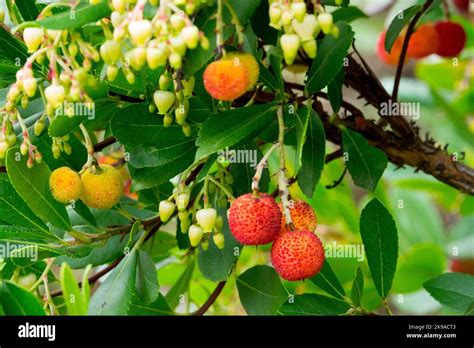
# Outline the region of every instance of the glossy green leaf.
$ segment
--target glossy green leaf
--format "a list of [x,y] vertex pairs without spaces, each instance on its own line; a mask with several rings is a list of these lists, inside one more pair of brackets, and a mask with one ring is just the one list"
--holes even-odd
[[141,302],[139,298],[133,296],[130,306],[129,310],[128,315],[137,316],[171,316],[175,314],[168,304],[165,298],[162,294],[158,294],[158,298],[154,302],[149,304],[145,304]]
[[288,294],[286,290],[283,286],[277,273],[272,267],[260,265],[252,267],[237,278],[237,286],[241,303],[249,315],[272,315],[276,314],[280,307],[288,298]]
[[348,153],[347,167],[356,185],[364,188],[370,191],[374,191],[380,178],[387,167],[388,161],[386,154],[377,148],[370,146],[365,138],[361,135],[344,127],[342,133],[342,144],[344,151]]
[[68,313],[68,315],[87,315],[88,304],[87,299],[82,296],[79,286],[69,265],[64,262],[61,267],[60,274],[60,283]]
[[291,316],[301,316],[324,315],[340,315],[345,313],[351,308],[346,302],[326,296],[315,294],[304,294],[302,295],[297,295],[285,302],[278,312],[279,314]]
[[341,22],[335,24],[339,27],[340,33],[338,38],[336,38],[331,35],[326,35],[318,49],[318,56],[313,60],[306,85],[306,90],[312,93],[317,92],[324,88],[335,77],[342,67],[345,58],[352,43],[354,33],[349,25]]
[[372,199],[364,208],[361,214],[360,221],[360,231],[365,250],[367,260],[374,284],[381,298],[385,299],[388,295],[390,291],[397,266],[398,250],[398,238],[397,229],[394,221],[388,210],[376,199]]
[[326,259],[324,263],[322,268],[318,274],[310,279],[313,283],[320,287],[323,290],[329,294],[337,298],[342,299],[346,296],[346,294],[340,282],[331,267],[327,259]]
[[226,111],[212,116],[204,123],[196,143],[199,147],[196,156],[197,160],[236,144],[251,139],[257,135],[271,123],[275,116],[275,104],[264,104],[262,105],[257,105]]
[[333,80],[329,82],[328,87],[328,95],[330,103],[334,113],[338,113],[343,101],[342,89],[345,78],[345,71],[343,67],[341,69]]
[[136,287],[137,293],[141,300],[146,304],[154,302],[157,298],[159,294],[159,288],[158,281],[155,264],[151,257],[145,251],[139,250],[137,265]]
[[419,5],[413,5],[397,15],[392,21],[387,31],[385,39],[385,51],[390,52],[396,40],[400,34],[403,29],[410,21],[422,7]]
[[136,269],[138,254],[136,250],[134,250],[126,255],[105,280],[92,296],[89,307],[88,312],[89,315],[124,315],[128,313],[132,296],[135,290]]
[[6,315],[17,316],[44,316],[45,313],[37,297],[27,290],[19,286],[8,281],[1,281],[0,300],[4,311]]
[[364,279],[363,274],[360,268],[358,267],[355,274],[352,285],[351,292],[351,297],[352,301],[355,306],[359,306],[362,300],[363,293],[364,287]]
[[463,313],[467,311],[474,301],[474,276],[472,275],[461,273],[446,273],[430,280],[423,284],[424,288],[429,292],[432,297],[442,304],[454,310],[454,311]]
[[367,18],[368,16],[361,10],[357,7],[353,6],[350,6],[346,7],[340,8],[332,12],[333,20],[335,22],[342,21],[347,22],[351,22],[361,18]]
[[[184,298],[183,296],[188,292],[189,286],[194,271],[195,263],[193,259],[188,265],[184,271],[176,282],[173,286],[168,292],[165,297],[168,303],[170,308],[173,309],[177,307],[180,302],[180,300]],[[176,233],[180,233],[179,231]]]
[[38,24],[49,29],[75,29],[80,28],[87,24],[96,22],[98,20],[109,15],[111,11],[109,4],[107,0],[103,0],[99,5],[92,5],[85,3],[80,4],[75,8],[73,10],[67,7],[67,9],[61,12],[37,21]]
[[31,210],[40,217],[49,222],[54,226],[64,230],[69,230],[71,228],[65,206],[54,200],[49,189],[49,177],[51,173],[48,167],[45,163],[35,164],[31,169],[26,166],[26,158],[21,156],[18,148],[11,148],[7,153],[6,164],[9,177],[13,186],[18,193],[28,205]]
[[306,134],[306,139],[302,148],[301,158],[302,165],[298,174],[298,183],[301,189],[307,197],[311,198],[313,196],[316,186],[320,179],[325,162],[325,153],[326,141],[324,127],[318,114],[313,110],[306,107],[298,109],[298,115],[302,115],[306,113],[308,118],[308,122]]

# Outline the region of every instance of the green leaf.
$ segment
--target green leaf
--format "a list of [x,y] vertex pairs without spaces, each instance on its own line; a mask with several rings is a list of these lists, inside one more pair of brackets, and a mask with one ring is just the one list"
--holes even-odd
[[346,294],[340,282],[335,274],[332,269],[327,259],[324,262],[324,263],[322,268],[318,274],[312,278],[310,278],[310,281],[317,285],[323,290],[329,294],[337,298],[342,299],[346,296]]
[[362,11],[357,7],[353,6],[349,6],[344,8],[340,8],[332,12],[333,20],[335,22],[342,21],[347,22],[351,22],[361,18],[368,18],[368,16]]
[[49,229],[41,219],[35,215],[27,205],[21,198],[10,183],[6,181],[0,180],[0,214],[3,220],[15,226],[26,227],[40,230],[49,233]]
[[397,15],[392,21],[387,31],[385,39],[385,51],[390,52],[396,40],[399,36],[404,27],[405,27],[416,14],[418,12],[421,10],[422,6],[418,5],[414,5],[406,9],[401,13],[397,14]]
[[447,306],[455,311],[463,313],[468,310],[474,301],[474,276],[462,273],[446,273],[424,283],[424,287],[430,294],[435,299],[442,304]]
[[[130,148],[141,146],[145,146],[157,148],[164,148],[173,144],[184,142],[189,139],[185,137],[180,126],[172,126],[165,128],[162,121],[162,116],[155,114],[149,112],[147,104],[133,104],[118,111],[112,119],[111,126],[113,135],[118,139],[120,143]],[[133,118],[129,117],[134,114]]]
[[286,290],[283,286],[277,273],[272,267],[260,265],[251,268],[242,274],[237,279],[237,286],[241,303],[249,315],[275,315],[281,306],[288,298],[288,294]]
[[347,7],[349,5],[350,1],[351,0],[341,0],[343,1],[337,0],[323,0],[320,2],[324,5],[331,6],[343,7]]
[[353,280],[351,291],[351,297],[352,301],[355,306],[359,306],[362,300],[364,285],[364,279],[363,274],[359,266],[356,270],[355,276]]
[[324,38],[318,49],[318,56],[313,60],[306,85],[306,91],[313,93],[317,92],[324,88],[335,77],[342,67],[345,58],[352,43],[354,33],[349,25],[342,22],[335,23],[339,27],[340,33],[338,39],[329,34]]
[[65,206],[54,200],[49,189],[49,177],[51,173],[48,167],[45,163],[35,164],[31,169],[26,166],[26,157],[21,156],[18,148],[11,148],[7,153],[6,160],[6,164],[9,177],[12,184],[15,189],[28,205],[33,212],[46,221],[50,222],[55,227],[65,230],[70,230],[71,226],[68,217]]
[[344,127],[342,130],[342,142],[343,150],[348,153],[347,167],[356,185],[373,192],[388,163],[388,159],[384,152],[368,144],[367,140],[361,135]]
[[279,310],[278,313],[283,315],[296,316],[325,315],[340,315],[346,313],[350,308],[349,304],[343,301],[325,296],[316,294],[304,294],[302,295],[297,295],[284,303]]
[[[173,286],[168,292],[165,297],[171,309],[176,308],[180,302],[180,298],[188,291],[190,282],[194,271],[195,263],[193,259],[188,265],[177,281]],[[178,231],[177,233],[182,233]]]
[[87,313],[88,303],[82,294],[73,273],[71,269],[67,263],[63,263],[61,267],[60,274],[60,283],[63,295],[68,312],[68,315],[86,315]]
[[80,4],[73,10],[69,8],[64,11],[37,21],[38,24],[48,29],[75,29],[80,28],[89,23],[93,23],[102,18],[108,16],[111,12],[108,1],[107,0],[103,0],[100,4],[96,5],[84,4],[85,3]]
[[275,116],[275,104],[263,104],[230,110],[211,116],[203,125],[196,144],[199,148],[196,155],[196,159],[200,159],[239,142],[244,142],[251,139],[257,135],[271,123]]
[[388,210],[375,198],[366,205],[361,214],[360,221],[360,231],[371,275],[376,288],[382,299],[386,298],[390,291],[397,266],[398,250],[398,240],[397,229],[394,221]]
[[311,115],[311,111],[307,106],[303,106],[297,110],[296,117],[296,139],[297,143],[296,148],[296,164],[301,166],[302,162],[302,157],[303,147],[306,141],[308,126]]
[[35,3],[35,0],[23,0],[21,1],[16,1],[15,4],[24,22],[25,21],[35,21],[39,14],[39,12],[38,8]]
[[91,211],[81,200],[78,200],[74,202],[74,211],[80,216],[84,219],[90,224],[97,227],[97,223],[94,216]]
[[233,7],[241,24],[244,25],[248,22],[249,18],[254,14],[256,10],[259,6],[262,0],[229,0],[229,4]]
[[132,296],[135,289],[136,270],[138,254],[135,249],[126,255],[96,291],[93,295],[90,302],[88,313],[90,315],[124,315],[128,313]]
[[159,293],[157,298],[154,302],[149,304],[145,304],[141,302],[139,298],[135,297],[132,298],[132,302],[129,309],[128,315],[135,316],[171,316],[175,314],[168,304],[164,296]]
[[48,128],[48,133],[50,137],[60,137],[64,136],[68,134],[79,126],[86,118],[78,116],[69,117],[64,115],[57,115],[51,122]]
[[32,294],[32,293],[21,287],[8,281],[2,281],[1,287],[0,298],[3,309],[6,315],[17,316],[44,316],[45,313],[37,297]]
[[0,26],[0,59],[5,59],[15,63],[19,58],[22,63],[26,62],[28,55],[26,52],[26,46],[19,41],[10,34],[5,28],[6,27]]
[[325,147],[326,143],[324,127],[318,114],[314,110],[303,107],[298,110],[298,115],[301,115],[309,111],[308,120],[308,124],[306,134],[306,140],[303,145],[301,159],[302,165],[298,174],[298,184],[305,195],[310,198],[313,197],[314,191],[319,180],[320,180],[325,161]]
[[266,66],[264,66],[259,60],[259,68],[260,73],[259,76],[259,80],[264,83],[264,85],[270,88],[274,91],[278,91],[280,87],[279,84],[274,76]]
[[224,249],[218,249],[211,238],[208,250],[205,251],[201,248],[199,248],[198,261],[199,268],[204,277],[215,282],[226,280],[236,260],[240,254],[242,247],[235,239],[230,231],[224,209],[220,209],[219,214],[224,219],[223,232],[225,239],[225,245]]
[[343,85],[345,78],[345,71],[343,67],[341,69],[334,79],[328,84],[328,95],[330,103],[334,113],[338,112],[342,104],[343,98],[342,91]]
[[157,298],[159,294],[159,287],[156,269],[154,261],[151,258],[145,251],[139,250],[139,253],[137,262],[137,266],[136,287],[137,293],[141,300],[146,304],[154,302]]
[[195,138],[188,138],[181,141],[168,144],[168,146],[161,148],[139,146],[131,149],[130,154],[130,162],[135,168],[154,167],[159,167],[170,163],[189,152],[193,152],[193,157],[196,150],[194,144],[196,140]]
[[443,273],[446,268],[446,257],[443,249],[439,246],[435,244],[416,244],[399,258],[397,270],[393,283],[393,291],[397,293],[409,293],[421,289],[423,285],[423,283],[434,277]]

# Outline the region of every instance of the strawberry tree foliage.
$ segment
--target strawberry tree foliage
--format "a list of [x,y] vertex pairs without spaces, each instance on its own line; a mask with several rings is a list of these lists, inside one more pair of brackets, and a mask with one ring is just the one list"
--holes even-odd
[[[465,17],[455,15],[454,22],[435,27],[431,23],[444,21],[447,7],[441,1],[425,0],[389,10],[387,27],[377,47],[381,60],[397,67],[392,95],[359,51],[360,21],[369,16],[348,0],[117,0],[63,1],[5,0],[0,3],[0,214],[0,312],[6,315],[158,315],[192,314],[307,315],[353,315],[405,313],[419,301],[430,311],[441,308],[446,313],[473,314],[472,238],[474,174],[465,162],[473,159],[462,152],[472,148],[472,130],[465,115],[474,113],[472,67],[474,27]],[[400,79],[410,55],[420,44],[421,26],[432,34],[442,29],[468,34],[437,55],[448,59],[416,62],[415,79]],[[385,114],[382,108],[400,101],[421,102],[423,114],[444,114],[443,127]],[[420,127],[433,127],[438,140],[420,134]],[[280,239],[283,232],[288,240],[280,240],[278,253],[266,242]],[[449,220],[454,216],[458,223],[443,224],[439,211]],[[439,142],[455,142],[453,154]],[[448,273],[447,258],[453,258],[452,273]],[[353,95],[367,103],[363,107]],[[257,248],[245,244],[267,244]]]

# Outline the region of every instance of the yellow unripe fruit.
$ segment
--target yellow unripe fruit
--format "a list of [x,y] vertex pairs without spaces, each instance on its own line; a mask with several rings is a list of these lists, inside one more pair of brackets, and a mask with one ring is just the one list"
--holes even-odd
[[83,173],[81,177],[83,188],[83,193],[81,196],[82,201],[88,206],[92,208],[105,209],[109,209],[118,203],[123,193],[123,178],[120,171],[109,165],[101,164],[100,167],[100,171],[92,172],[88,170]]
[[70,202],[78,199],[81,195],[83,188],[82,184],[81,179],[78,173],[67,167],[62,167],[53,171],[49,179],[49,184],[51,192],[55,200],[64,204],[70,203]]
[[247,69],[249,78],[249,85],[248,90],[252,90],[258,80],[259,74],[259,66],[257,61],[253,55],[247,53],[239,52],[233,52],[226,55],[224,59],[227,60],[233,60],[235,64],[241,64]]

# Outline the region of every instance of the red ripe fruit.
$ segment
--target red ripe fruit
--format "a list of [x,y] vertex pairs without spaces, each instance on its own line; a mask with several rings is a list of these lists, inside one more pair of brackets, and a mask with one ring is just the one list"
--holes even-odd
[[205,70],[203,77],[205,90],[215,99],[225,101],[232,101],[242,96],[247,90],[250,84],[250,78],[248,69],[242,64],[237,64],[232,60],[220,60],[212,63]]
[[230,230],[237,241],[244,245],[263,245],[274,241],[280,232],[281,214],[280,210],[273,197],[267,194],[263,194],[255,195],[250,193],[240,196],[235,200],[230,208],[228,217]]
[[[291,200],[289,208],[294,227],[297,230],[303,229],[311,231],[315,230],[317,226],[317,217],[312,207],[307,203],[301,200]],[[288,230],[286,226],[285,216],[284,218],[282,205],[280,202],[279,207],[282,212],[282,216],[281,231],[283,232]]]
[[324,264],[325,254],[323,246],[319,238],[312,232],[305,230],[298,230],[293,232],[288,232],[282,233],[272,245],[271,256],[272,264],[279,275],[286,280],[295,281],[311,278],[319,272]]
[[390,53],[385,50],[385,46],[386,30],[379,35],[377,43],[376,51],[379,58],[385,63],[393,66],[397,66],[401,52],[403,44],[403,36],[398,37],[395,42]]
[[428,23],[420,26],[413,34],[410,38],[408,46],[407,55],[410,57],[418,59],[424,58],[432,54],[436,53],[439,47],[439,39],[436,28],[432,24]]
[[444,57],[454,57],[458,55],[464,49],[466,42],[466,34],[463,27],[456,23],[449,21],[445,21],[436,23],[435,28],[437,32],[439,39],[439,46],[436,52],[439,56]]
[[469,9],[469,6],[470,0],[454,0],[454,3],[456,7],[459,11],[463,13],[467,13]]
[[451,262],[451,271],[454,272],[459,272],[474,275],[474,259],[452,259]]

